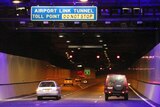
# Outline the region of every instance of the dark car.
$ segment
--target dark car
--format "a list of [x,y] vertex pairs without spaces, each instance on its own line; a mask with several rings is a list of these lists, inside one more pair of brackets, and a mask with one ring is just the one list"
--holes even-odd
[[59,99],[61,99],[61,89],[58,85],[57,82],[53,81],[54,80],[50,80],[48,81],[42,81],[40,82],[36,91],[37,95],[37,99],[40,100],[44,97],[56,97],[57,101]]
[[107,99],[111,96],[115,96],[119,97],[120,96],[124,96],[124,99],[127,100],[128,100],[128,86],[127,79],[125,75],[117,74],[111,74],[107,75],[107,76],[104,87],[105,99],[105,100],[109,100]]

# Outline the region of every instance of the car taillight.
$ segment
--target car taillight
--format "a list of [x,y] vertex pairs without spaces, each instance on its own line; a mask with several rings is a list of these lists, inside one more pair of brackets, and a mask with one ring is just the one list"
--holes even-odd
[[37,88],[36,91],[37,92],[41,91],[41,90]]
[[111,94],[111,91],[107,92],[110,94]]

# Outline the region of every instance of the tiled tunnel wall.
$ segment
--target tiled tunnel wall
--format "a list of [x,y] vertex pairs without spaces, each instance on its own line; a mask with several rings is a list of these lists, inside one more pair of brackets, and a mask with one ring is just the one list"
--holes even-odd
[[[0,54],[0,99],[9,98],[28,94],[35,93],[38,83],[42,80],[50,79],[54,79],[55,80],[59,83],[61,83],[66,77],[70,77],[70,71],[66,69],[59,68],[49,64],[49,63],[42,61],[29,58],[21,57],[7,54],[1,53]],[[63,76],[62,74],[63,72]]]
[[131,82],[132,87],[142,94],[146,97],[155,102],[159,104],[160,104],[160,72],[160,44],[157,44],[152,50],[145,55],[140,58],[132,67],[128,69],[128,76],[129,82]]

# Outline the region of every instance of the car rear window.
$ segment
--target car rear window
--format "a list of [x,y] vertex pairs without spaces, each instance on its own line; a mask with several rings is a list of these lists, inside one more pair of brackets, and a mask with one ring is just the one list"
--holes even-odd
[[55,87],[55,86],[54,82],[41,82],[39,86],[40,87]]
[[124,83],[126,80],[125,76],[121,75],[112,75],[114,76],[109,76],[108,81],[108,85],[112,85],[111,86],[115,83]]

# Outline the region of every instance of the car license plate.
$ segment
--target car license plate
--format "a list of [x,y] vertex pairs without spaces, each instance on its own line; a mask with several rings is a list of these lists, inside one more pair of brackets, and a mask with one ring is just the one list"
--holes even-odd
[[116,85],[116,87],[121,87],[123,85]]

